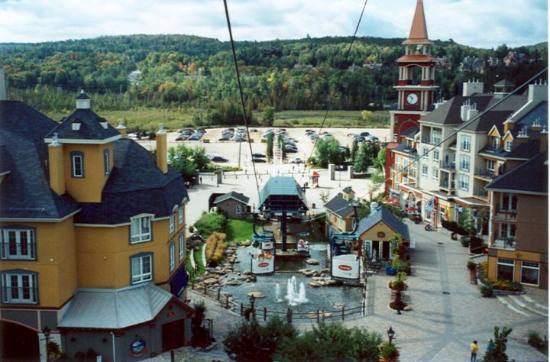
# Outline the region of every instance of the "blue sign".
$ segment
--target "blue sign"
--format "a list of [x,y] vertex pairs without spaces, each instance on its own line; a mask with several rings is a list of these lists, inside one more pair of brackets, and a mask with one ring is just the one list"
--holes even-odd
[[135,340],[131,343],[130,348],[130,353],[131,355],[136,357],[141,356],[145,352],[146,344],[145,340],[142,338],[138,336],[136,336]]

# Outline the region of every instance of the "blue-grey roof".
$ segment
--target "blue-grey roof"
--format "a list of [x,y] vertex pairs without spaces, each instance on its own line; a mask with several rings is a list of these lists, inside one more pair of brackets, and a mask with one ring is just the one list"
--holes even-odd
[[67,194],[59,196],[51,190],[46,165],[48,154],[47,146],[44,142],[44,137],[56,124],[55,122],[26,104],[16,101],[0,101],[0,144],[3,150],[0,154],[1,159],[0,164],[2,169],[11,171],[4,178],[0,186],[0,217],[13,219],[20,218],[53,219],[60,219],[78,210],[78,204]]
[[79,289],[71,300],[69,308],[58,325],[62,328],[83,328],[106,329],[120,329],[147,322],[152,321],[173,297],[171,293],[151,283],[120,289]]
[[535,107],[514,123],[514,127],[511,131],[515,138],[521,130],[524,128],[529,136],[534,131],[530,128],[535,122],[539,123],[541,127],[546,127],[548,130],[548,102],[545,101],[540,103]]
[[273,196],[296,196],[305,203],[304,193],[302,189],[293,177],[283,176],[276,176],[269,179],[260,192],[260,204],[263,204],[268,197]]
[[[84,140],[104,140],[121,135],[114,127],[107,123],[107,120],[99,116],[90,109],[76,109],[72,114],[62,120],[60,124],[59,124],[48,133],[45,138],[52,138],[55,132],[59,139]],[[72,123],[80,123],[80,130],[72,130]],[[105,129],[101,123],[106,123],[107,127]]]
[[187,191],[180,173],[171,168],[165,175],[159,170],[152,154],[133,140],[124,138],[114,142],[114,166],[103,190],[101,203],[81,203],[82,211],[75,218],[75,222],[97,224],[114,224],[128,222],[131,217],[141,213],[150,213],[158,217],[169,216],[172,212],[175,205],[180,205],[184,197],[188,197]]
[[409,147],[405,142],[401,143],[391,151],[397,151],[402,152],[408,154],[412,156],[416,156],[417,152],[418,151],[414,148]]
[[233,199],[244,204],[248,204],[249,200],[249,198],[243,194],[233,191],[230,192],[219,196],[214,200],[214,204],[218,204],[224,201],[231,199]]
[[353,209],[351,201],[345,200],[343,197],[342,193],[339,193],[335,196],[325,204],[325,208],[335,214],[343,218],[348,216],[353,213]]
[[541,153],[517,167],[496,178],[486,186],[486,189],[491,190],[504,190],[514,192],[538,193],[547,194],[548,192],[548,168],[547,161],[548,157],[546,152]]
[[362,219],[359,223],[356,234],[360,235],[364,233],[380,222],[382,222],[385,224],[397,233],[400,234],[403,239],[407,241],[410,241],[408,226],[398,219],[390,210],[383,206],[379,206],[377,209],[368,216]]
[[419,128],[415,126],[412,127],[401,133],[401,136],[412,139],[414,139],[414,136],[419,132]]

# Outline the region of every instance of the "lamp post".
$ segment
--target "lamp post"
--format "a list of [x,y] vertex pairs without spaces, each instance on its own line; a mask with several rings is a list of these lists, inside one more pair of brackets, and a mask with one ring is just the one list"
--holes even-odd
[[395,339],[395,333],[391,326],[390,326],[388,330],[387,329],[388,340],[389,338],[389,343],[391,346],[393,339]]
[[42,331],[44,335],[46,343],[46,349],[45,347],[46,353],[46,361],[49,362],[49,353],[48,349],[49,339],[51,333],[51,329],[47,326],[45,327],[44,327]]
[[251,309],[252,317],[254,321],[256,320],[255,309],[255,296],[254,294],[250,294],[250,299]]

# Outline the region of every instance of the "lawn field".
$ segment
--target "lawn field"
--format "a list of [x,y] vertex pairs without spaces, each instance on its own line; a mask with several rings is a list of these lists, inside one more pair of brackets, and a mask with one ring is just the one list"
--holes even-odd
[[227,234],[227,241],[231,244],[235,244],[246,240],[250,240],[252,236],[253,230],[252,223],[246,220],[232,219],[227,219],[227,229],[226,227]]
[[[174,130],[185,127],[194,127],[206,125],[194,125],[192,119],[197,110],[192,108],[169,108],[165,109],[155,108],[138,108],[136,109],[115,111],[109,110],[97,110],[98,114],[107,119],[114,127],[122,119],[129,130],[141,129],[147,131],[156,131],[162,123],[167,130]],[[385,111],[374,111],[366,121],[361,118],[361,111],[344,111],[337,110],[329,112],[324,128],[347,128],[351,127],[378,128],[389,128],[389,113]],[[315,111],[283,111],[275,113],[274,127],[320,127],[326,111],[317,110]],[[70,114],[71,110],[66,112],[51,112],[46,114],[51,118],[57,121]],[[253,116],[256,120],[261,120],[261,112],[255,112]],[[217,125],[207,125],[209,129]],[[255,126],[259,125],[255,122]]]

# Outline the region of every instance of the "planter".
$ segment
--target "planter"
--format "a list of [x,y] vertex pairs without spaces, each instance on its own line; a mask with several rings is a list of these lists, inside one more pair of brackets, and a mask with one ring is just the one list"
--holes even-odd
[[451,239],[453,240],[457,240],[458,238],[458,234],[456,232],[452,232],[454,233],[451,233]]
[[387,266],[386,269],[386,275],[393,276],[395,276],[397,274],[397,270],[394,268],[390,266]]
[[391,290],[398,291],[403,291],[407,289],[408,287],[406,283],[403,283],[399,286],[394,286],[394,282],[392,281],[390,281],[388,285],[388,286]]

